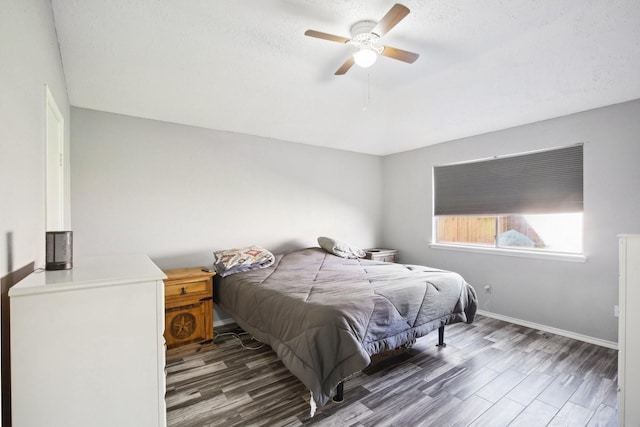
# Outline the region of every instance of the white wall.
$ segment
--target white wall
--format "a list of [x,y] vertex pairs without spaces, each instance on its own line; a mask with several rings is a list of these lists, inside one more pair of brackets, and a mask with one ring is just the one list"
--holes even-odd
[[[69,119],[69,105],[65,81],[57,43],[50,1],[46,0],[3,1],[0,10],[0,226],[0,278],[34,261],[37,266],[44,266],[45,218],[45,83],[49,86],[67,124]],[[65,130],[65,151],[69,148],[68,125]],[[65,180],[65,194],[69,194],[69,175]],[[66,222],[68,226],[70,220],[67,214]]]
[[[617,319],[612,315],[618,296],[617,233],[640,233],[640,100],[454,141],[385,157],[383,161],[384,191],[383,226],[383,245],[400,249],[401,262],[431,265],[460,272],[478,291],[481,309],[499,314],[617,343]],[[432,239],[432,166],[573,144],[584,142],[584,244],[587,263],[574,263],[432,249],[428,246]],[[492,294],[484,294],[484,284],[492,284]]]
[[[76,256],[123,252],[147,252],[163,269],[211,263],[213,250],[259,244],[278,252],[313,245],[318,235],[330,235],[363,246],[386,246],[400,249],[401,262],[427,264],[461,272],[480,292],[484,283],[493,285],[492,295],[479,292],[480,309],[612,342],[617,341],[617,320],[613,315],[613,305],[617,303],[617,233],[640,232],[640,224],[636,212],[640,211],[640,169],[634,165],[640,157],[640,100],[592,111],[432,146],[383,158],[173,124],[77,108],[72,108],[72,205]],[[585,264],[458,252],[431,249],[431,167],[436,165],[579,143],[585,143]]]
[[213,251],[256,244],[277,252],[317,245],[316,237],[327,235],[364,247],[379,244],[381,205],[381,173],[382,161],[380,157],[290,143],[264,138],[186,126],[78,108],[72,108],[72,206],[75,256],[136,252],[147,253],[162,269],[204,265],[213,263]]
[[[4,1],[0,13],[0,119],[3,123],[0,127],[0,170],[2,182],[0,186],[0,254],[0,276],[4,276],[10,269],[7,251],[7,233],[13,233],[12,263],[13,270],[35,260],[37,265],[44,265],[45,214],[45,83],[49,87],[65,119],[65,151],[69,150],[69,105],[61,61],[59,54],[50,1],[45,0]],[[68,208],[69,176],[66,176],[65,183],[67,212],[66,225],[69,224]]]

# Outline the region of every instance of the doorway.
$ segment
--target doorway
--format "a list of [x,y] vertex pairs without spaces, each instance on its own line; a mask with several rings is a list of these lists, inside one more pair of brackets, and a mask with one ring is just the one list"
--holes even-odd
[[46,151],[46,199],[45,203],[46,211],[46,231],[60,231],[64,229],[64,118],[60,111],[50,90],[45,84],[46,100],[46,127],[45,131]]

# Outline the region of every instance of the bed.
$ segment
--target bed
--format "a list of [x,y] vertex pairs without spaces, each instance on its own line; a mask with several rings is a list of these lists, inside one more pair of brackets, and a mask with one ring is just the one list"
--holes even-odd
[[238,325],[258,340],[271,346],[283,363],[312,393],[312,415],[314,405],[323,406],[337,390],[342,395],[342,382],[370,364],[373,355],[405,346],[436,329],[440,331],[440,344],[445,325],[460,322],[472,323],[476,312],[477,300],[474,289],[457,273],[421,266],[396,264],[357,258],[345,258],[333,255],[321,248],[308,248],[286,254],[274,256],[273,264],[268,267],[233,274],[217,279],[214,295],[218,305],[236,321]]

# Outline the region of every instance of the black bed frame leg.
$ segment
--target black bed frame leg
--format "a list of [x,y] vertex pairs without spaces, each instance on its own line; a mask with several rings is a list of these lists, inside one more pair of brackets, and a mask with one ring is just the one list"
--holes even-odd
[[343,402],[344,398],[344,386],[343,382],[341,382],[337,385],[336,389],[336,393],[333,397],[332,400],[337,403],[339,403]]
[[442,348],[446,347],[446,343],[444,343],[444,326],[440,326],[438,330],[438,344],[435,346]]

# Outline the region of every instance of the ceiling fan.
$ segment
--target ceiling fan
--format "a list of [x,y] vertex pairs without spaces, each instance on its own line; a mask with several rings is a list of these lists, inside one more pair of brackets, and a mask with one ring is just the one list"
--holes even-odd
[[379,40],[405,17],[411,12],[406,6],[399,4],[395,4],[378,23],[367,20],[356,22],[351,28],[351,39],[343,37],[312,30],[308,30],[304,33],[306,36],[318,38],[345,44],[350,44],[360,49],[347,59],[344,63],[335,73],[335,75],[343,75],[352,67],[354,63],[365,68],[371,66],[375,61],[378,55],[382,55],[394,59],[409,63],[415,62],[419,55],[415,53],[387,46],[379,46]]

